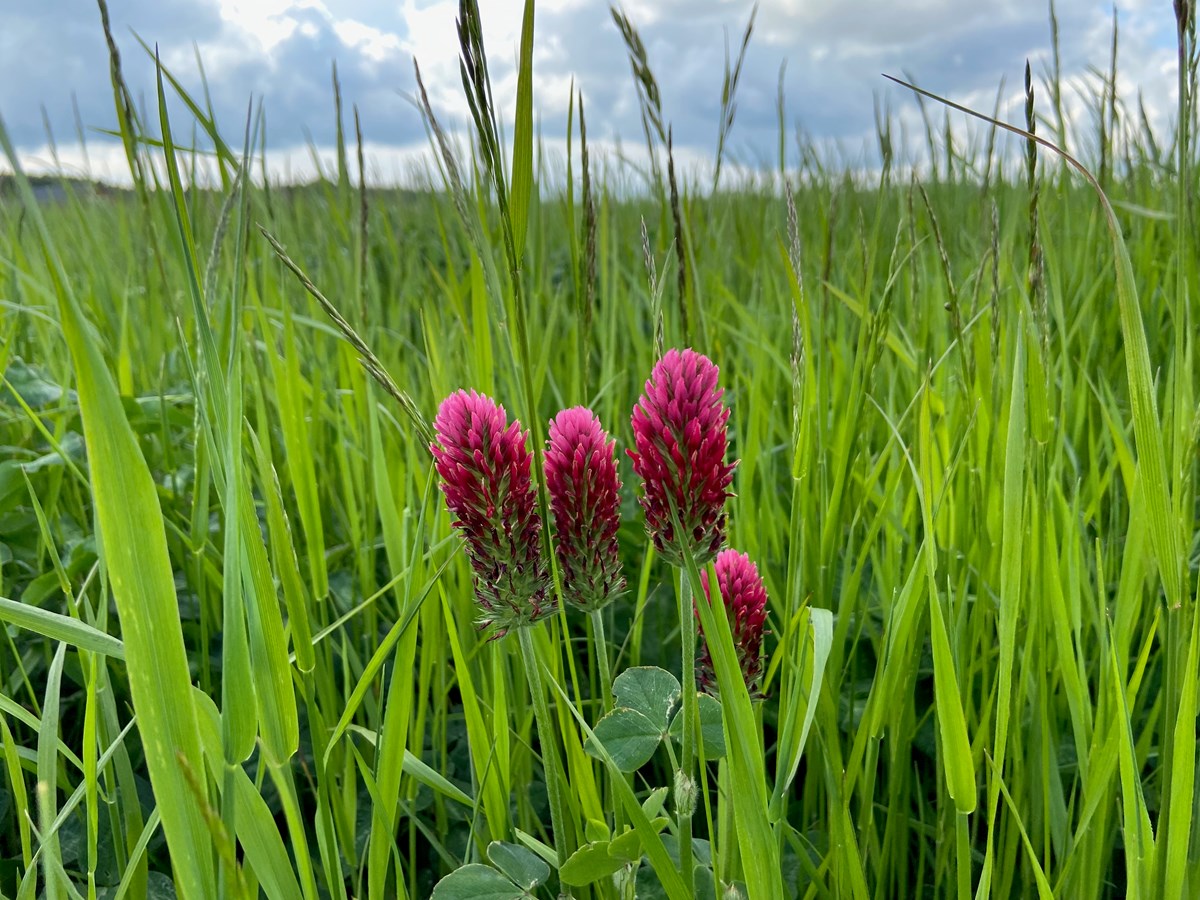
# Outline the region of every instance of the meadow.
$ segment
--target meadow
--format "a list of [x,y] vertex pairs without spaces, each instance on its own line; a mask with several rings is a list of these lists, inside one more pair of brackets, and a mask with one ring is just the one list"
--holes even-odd
[[[567,159],[551,160],[536,136],[533,1],[526,5],[516,109],[494,109],[476,2],[461,3],[464,84],[474,117],[470,141],[454,142],[426,102],[431,161],[422,189],[364,187],[356,118],[339,103],[337,160],[317,183],[287,187],[263,178],[262,121],[252,113],[244,136],[219,132],[205,101],[163,70],[148,114],[132,104],[114,57],[114,94],[134,187],[104,192],[74,181],[46,200],[19,171],[0,188],[0,898],[488,898],[1187,897],[1200,890],[1197,758],[1200,415],[1195,337],[1200,305],[1195,3],[1177,2],[1180,101],[1171,134],[1155,133],[1116,87],[1118,56],[1098,62],[1083,116],[1068,117],[1055,63],[1026,75],[1025,128],[1069,150],[1091,174],[1087,178],[1055,152],[923,97],[926,146],[904,147],[891,114],[880,115],[876,167],[853,166],[795,134],[781,112],[779,168],[752,168],[732,158],[740,55],[727,64],[715,175],[677,171],[652,65],[633,23],[614,12],[643,110],[646,165],[588,153],[585,96],[572,103]],[[768,597],[759,673],[746,680],[742,618],[704,588],[718,577],[705,547],[654,550],[631,417],[657,364],[670,349],[694,348],[718,366],[732,478],[721,537],[756,564]],[[439,405],[459,388],[488,395],[526,432],[547,606],[503,635],[480,628],[479,584],[435,467]],[[625,591],[582,610],[566,578],[543,460],[552,417],[585,404],[614,439],[620,487],[615,538]],[[192,115],[168,118],[169,96]]]

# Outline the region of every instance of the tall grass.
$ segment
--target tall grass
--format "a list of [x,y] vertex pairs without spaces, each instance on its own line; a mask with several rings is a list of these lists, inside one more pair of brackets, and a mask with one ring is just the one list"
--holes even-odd
[[[1008,153],[994,130],[948,144],[926,98],[930,170],[905,155],[891,112],[878,111],[881,171],[854,171],[804,142],[787,184],[733,163],[735,96],[754,17],[725,76],[712,180],[681,173],[650,56],[631,17],[614,9],[642,105],[649,169],[637,172],[589,153],[583,96],[573,99],[565,190],[535,140],[534,2],[525,5],[516,110],[495,108],[475,2],[461,4],[460,28],[474,136],[458,154],[427,100],[422,101],[435,161],[425,190],[369,189],[348,147],[339,98],[337,171],[303,188],[266,183],[262,113],[252,108],[243,134],[221,136],[206,104],[162,68],[152,124],[129,103],[121,67],[156,63],[111,56],[114,98],[135,190],[111,193],[67,181],[62,201],[40,202],[19,172],[0,198],[0,897],[418,897],[438,896],[717,897],[1184,897],[1200,890],[1196,800],[1200,415],[1194,337],[1200,279],[1195,227],[1197,51],[1194,2],[1178,0],[1179,102],[1171,134],[1155,134],[1116,91],[1117,30],[1085,122],[1067,120],[1058,56],[1040,83],[1027,76],[1025,134],[1047,135],[1094,171],[1106,200],[1051,152]],[[720,364],[737,466],[728,541],[759,563],[770,598],[763,700],[744,690],[723,604],[706,603],[695,564],[676,572],[650,549],[627,460],[620,542],[629,592],[592,618],[571,609],[497,642],[476,631],[471,572],[437,490],[428,447],[436,404],[458,386],[488,392],[523,421],[539,460],[548,419],[562,406],[589,404],[623,447],[631,447],[630,411],[663,347],[692,345]],[[721,703],[679,697],[692,596],[711,647]],[[679,705],[697,717],[637,758],[604,713],[641,702],[663,732]],[[680,811],[676,769],[695,776],[696,812]],[[181,95],[195,122],[168,121],[171,95]],[[222,173],[219,190],[195,183],[205,164]],[[175,145],[186,126],[208,149]]]

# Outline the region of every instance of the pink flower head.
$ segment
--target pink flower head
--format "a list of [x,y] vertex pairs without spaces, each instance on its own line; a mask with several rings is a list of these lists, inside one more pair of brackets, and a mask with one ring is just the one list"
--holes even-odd
[[[690,349],[681,350],[670,349],[654,368],[631,418],[636,450],[627,451],[645,488],[641,503],[646,515],[646,527],[658,552],[674,565],[683,565],[682,546],[688,546],[699,566],[712,559],[724,543],[725,501],[729,496],[735,463],[726,464],[728,411],[722,403],[723,391],[717,384],[719,370],[707,357]],[[676,515],[682,530],[677,535],[671,514]]]
[[[731,549],[726,549],[717,555],[714,564],[721,601],[730,619],[731,632],[745,682],[752,696],[757,693],[757,685],[762,670],[761,647],[766,617],[767,595],[757,568],[748,556]],[[706,641],[698,657],[698,683],[710,693],[714,692],[716,679]],[[706,597],[711,598],[708,571],[706,567],[700,574]]]
[[483,610],[478,626],[498,626],[494,637],[501,637],[511,628],[527,625],[555,611],[554,596],[547,596],[549,581],[541,553],[540,534],[542,524],[538,513],[536,492],[531,482],[531,459],[526,436],[517,420],[508,426],[505,410],[485,395],[459,390],[443,400],[434,423],[437,440],[430,448],[453,521],[463,536],[474,573],[476,596]]
[[611,441],[593,411],[581,406],[561,411],[550,424],[548,448],[545,455],[545,472],[556,533],[556,553],[561,567],[564,597],[586,611],[594,611],[603,607],[624,589],[616,534],[619,526],[619,481],[614,454],[615,441]]

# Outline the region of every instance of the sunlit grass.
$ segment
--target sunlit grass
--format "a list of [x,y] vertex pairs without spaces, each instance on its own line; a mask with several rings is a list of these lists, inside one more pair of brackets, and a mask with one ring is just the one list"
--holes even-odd
[[[38,204],[21,177],[0,198],[0,875],[2,897],[165,897],[169,881],[181,897],[429,897],[439,879],[469,863],[464,878],[520,898],[522,876],[541,879],[534,896],[556,897],[559,866],[577,897],[718,896],[731,883],[752,897],[1188,897],[1200,884],[1195,777],[1200,618],[1197,613],[1197,255],[1194,7],[1183,6],[1180,122],[1171,136],[1136,127],[1109,90],[1117,61],[1103,60],[1093,123],[1063,120],[1060,83],[1035,81],[1028,122],[1084,159],[1109,197],[1129,264],[1125,270],[1097,195],[1056,158],[978,132],[972,153],[945,142],[929,105],[931,167],[914,167],[880,120],[881,170],[849,170],[806,145],[787,186],[731,163],[738,61],[731,61],[721,125],[722,180],[676,172],[650,60],[631,20],[617,17],[633,63],[654,167],[643,173],[586,162],[583,97],[572,102],[569,190],[536,164],[534,30],[524,35],[514,146],[503,143],[483,68],[469,70],[476,111],[471,158],[451,155],[435,109],[424,108],[437,161],[428,191],[361,190],[352,146],[329,179],[300,189],[261,184],[259,126],[217,142],[202,99],[191,104],[224,182],[220,191],[189,188],[197,157],[173,148],[165,109],[176,84],[165,72],[152,123],[121,115],[137,189],[108,196],[69,184],[63,200]],[[721,693],[725,757],[696,763],[697,811],[684,823],[672,793],[677,766],[716,749],[703,703],[696,734],[664,741],[635,773],[621,773],[621,749],[593,740],[612,690],[601,678],[661,666],[680,682],[680,599],[700,595],[696,566],[675,570],[651,552],[628,459],[631,409],[662,350],[690,345],[720,365],[736,472],[728,512],[728,543],[756,561],[771,598],[761,701],[742,691],[722,606],[699,603]],[[437,403],[460,386],[488,393],[531,430],[536,459],[557,410],[586,403],[617,440],[624,499],[619,537],[628,593],[592,618],[572,608],[497,642],[478,632],[470,570],[436,484],[428,446]],[[679,834],[691,829],[695,870],[679,872]],[[478,34],[465,29],[467,56],[482,59]]]

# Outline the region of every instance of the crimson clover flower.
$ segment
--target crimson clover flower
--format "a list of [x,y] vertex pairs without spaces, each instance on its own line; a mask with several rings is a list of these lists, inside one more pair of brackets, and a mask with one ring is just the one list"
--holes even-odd
[[552,613],[557,605],[552,594],[548,594],[549,580],[541,552],[541,520],[538,513],[536,492],[531,480],[531,455],[518,420],[508,424],[505,410],[485,395],[459,390],[444,399],[434,422],[437,440],[430,448],[454,524],[463,536],[473,571],[477,599],[482,609],[478,627],[497,626],[492,638],[500,638],[511,628],[528,625]]
[[[724,542],[725,517],[724,508],[736,463],[726,463],[728,409],[722,404],[723,390],[717,386],[719,368],[704,355],[687,348],[682,351],[670,349],[655,366],[631,417],[636,449],[627,451],[636,472],[645,482],[641,503],[646,515],[646,527],[657,551],[673,565],[683,566],[683,547],[688,547],[699,566],[714,558]],[[681,530],[677,535],[673,516],[677,517]]]
[[[762,672],[761,646],[766,618],[767,595],[757,568],[747,555],[727,548],[716,556],[714,564],[721,601],[730,619],[730,627],[744,680],[752,696],[757,694],[758,682]],[[715,693],[716,680],[710,653],[705,640],[699,655],[697,681],[706,692]],[[706,597],[712,600],[708,572],[707,567],[700,573]]]
[[556,553],[561,567],[564,597],[587,612],[599,610],[624,590],[617,540],[620,484],[614,456],[615,440],[611,441],[594,413],[585,407],[580,406],[561,411],[550,424],[548,448],[545,454],[545,473],[556,535]]

